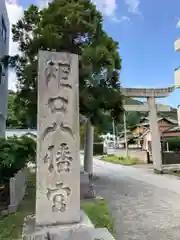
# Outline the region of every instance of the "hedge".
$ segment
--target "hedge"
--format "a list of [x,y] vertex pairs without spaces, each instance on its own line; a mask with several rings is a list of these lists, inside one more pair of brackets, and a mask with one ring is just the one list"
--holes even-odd
[[21,137],[19,138],[15,136],[6,139],[2,138],[1,140],[0,138],[0,184],[8,184],[10,178],[14,176],[14,174],[18,172],[20,169],[24,168],[29,161],[33,161],[35,160],[36,152],[36,143],[33,139],[26,136]]
[[172,151],[180,151],[180,137],[170,137],[166,139],[166,143],[167,141],[169,145],[169,150]]
[[94,143],[93,146],[93,155],[103,155],[104,147],[103,148],[103,143]]

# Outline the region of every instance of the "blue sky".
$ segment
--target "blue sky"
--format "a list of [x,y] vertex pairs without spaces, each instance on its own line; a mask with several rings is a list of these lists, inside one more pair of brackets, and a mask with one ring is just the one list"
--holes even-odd
[[[152,0],[93,0],[104,15],[104,28],[115,40],[119,42],[119,51],[122,58],[121,84],[126,87],[167,87],[174,84],[174,68],[180,65],[180,53],[176,53],[174,50],[174,42],[180,35],[180,28],[177,27],[177,23],[180,18],[180,1],[178,0],[169,1],[161,0],[156,1]],[[174,106],[180,104],[180,97],[179,99],[180,90],[177,90],[169,97],[158,102]],[[35,0],[20,0],[19,4],[26,8],[31,3],[38,2]]]

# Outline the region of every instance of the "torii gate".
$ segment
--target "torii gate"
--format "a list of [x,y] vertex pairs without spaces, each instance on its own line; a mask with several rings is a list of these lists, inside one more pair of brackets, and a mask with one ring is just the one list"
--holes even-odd
[[[158,98],[162,98],[166,97],[176,89],[174,88],[180,88],[180,67],[175,69],[174,75],[175,81],[175,85],[171,87],[167,88],[148,88],[150,89],[144,88],[122,88],[121,90],[124,95],[129,97],[142,98],[147,98],[147,104],[134,106],[136,105],[127,105],[124,107],[126,111],[148,111],[149,113],[150,124],[150,128],[152,136],[152,150],[153,164],[155,172],[160,173],[162,172],[162,162],[161,149],[160,136],[158,127],[157,122],[157,111],[160,111],[165,112],[170,110],[168,107],[164,106],[160,106],[156,105],[155,99]],[[85,150],[86,154],[86,165],[87,170],[90,174],[91,176],[92,172],[93,144],[93,128],[91,125],[87,123],[86,134],[86,145]],[[180,39],[177,39],[174,44],[175,50],[180,52]],[[90,148],[88,148],[88,145],[90,145]],[[180,120],[179,123],[180,125]]]
[[[150,127],[152,139],[152,152],[153,164],[155,172],[159,173],[162,172],[162,162],[161,149],[160,136],[157,121],[157,111],[160,111],[164,112],[169,111],[168,107],[164,106],[157,106],[157,109],[155,99],[158,98],[162,98],[166,97],[171,93],[177,88],[180,88],[180,67],[179,67],[175,69],[174,74],[175,83],[174,86],[167,88],[148,88],[150,89],[144,88],[124,88],[123,87],[122,92],[125,96],[139,98],[147,98],[147,100],[148,104],[134,106],[132,105],[127,105],[124,107],[126,111],[149,111],[149,115]],[[174,46],[176,52],[180,52],[180,38],[175,41]],[[180,108],[177,109],[178,120],[178,124],[180,124]]]
[[140,111],[138,112],[144,111],[149,112],[149,116],[150,128],[152,139],[152,154],[154,171],[158,173],[162,173],[162,165],[161,146],[159,130],[157,122],[157,111],[165,112],[170,111],[170,107],[166,106],[162,106],[156,105],[156,103],[155,99],[158,98],[162,98],[166,97],[171,93],[174,91],[174,87],[171,87],[167,88],[148,88],[150,89],[144,88],[122,88],[121,91],[124,96],[138,98],[147,98],[147,104],[139,105],[124,105],[125,111]]

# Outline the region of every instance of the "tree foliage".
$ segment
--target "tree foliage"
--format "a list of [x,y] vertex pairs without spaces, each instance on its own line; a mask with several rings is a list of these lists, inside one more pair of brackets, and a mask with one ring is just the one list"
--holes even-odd
[[[100,130],[96,127],[94,127],[94,134],[93,139],[95,144],[96,143],[102,142],[103,139],[101,137],[102,132],[100,132]],[[80,144],[81,148],[83,148],[85,143],[84,140],[85,142],[85,135],[86,127],[85,125],[81,125],[80,128]]]
[[36,126],[37,104],[37,74],[38,52],[40,50],[66,51],[80,55],[79,68],[79,79],[80,101],[80,113],[91,119],[92,123],[96,124],[101,123],[103,114],[107,113],[117,121],[120,119],[122,108],[122,97],[120,93],[119,73],[121,68],[121,59],[118,52],[118,43],[113,40],[103,29],[103,19],[100,13],[90,0],[72,0],[68,1],[62,0],[55,0],[45,9],[40,9],[36,6],[32,5],[24,12],[24,16],[12,27],[13,41],[18,43],[21,54],[17,56],[11,56],[4,60],[6,64],[8,59],[10,65],[15,68],[17,76],[18,84],[17,102],[19,107],[19,112],[22,108],[26,113],[26,121],[31,127]]
[[7,128],[28,128],[29,125],[28,124],[26,114],[26,110],[22,108],[19,107],[18,103],[18,99],[15,97],[17,96],[16,93],[12,92],[9,91],[8,98],[8,115],[6,123]]
[[[164,139],[165,145],[167,141],[169,145],[169,150],[172,151],[178,151],[179,153],[180,149],[180,137],[168,137]],[[165,150],[167,147],[166,145],[163,146]]]
[[36,151],[36,143],[33,139],[26,136],[22,136],[21,138],[14,136],[6,139],[0,139],[0,176],[1,176],[0,180],[0,184],[9,184],[9,179],[15,175],[18,171],[24,168],[29,161],[35,161]]

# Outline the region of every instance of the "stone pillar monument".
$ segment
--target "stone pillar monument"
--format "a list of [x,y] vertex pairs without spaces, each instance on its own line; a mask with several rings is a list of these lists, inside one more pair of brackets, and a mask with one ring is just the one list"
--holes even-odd
[[79,96],[78,89],[78,56],[73,54],[63,53],[39,52],[39,67],[38,92],[38,124],[37,159],[37,168],[36,211],[36,221],[37,225],[45,225],[61,223],[71,223],[80,221],[80,202],[79,198],[80,194],[80,185],[79,136],[79,104],[78,100]]
[[106,229],[95,229],[93,225],[85,213],[80,210],[80,168],[79,123],[79,118],[78,67],[78,56],[70,53],[60,53],[45,51],[40,51],[39,55],[38,100],[38,128],[37,149],[36,194],[36,216],[27,216],[23,229],[22,240],[43,240],[47,239],[56,240],[77,240],[84,239],[88,240],[97,239],[114,239]]

